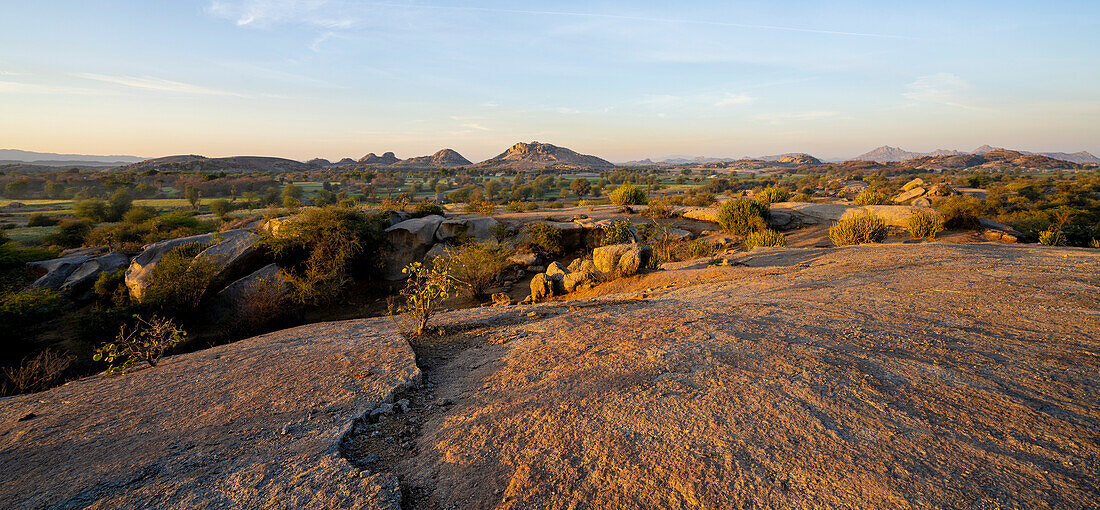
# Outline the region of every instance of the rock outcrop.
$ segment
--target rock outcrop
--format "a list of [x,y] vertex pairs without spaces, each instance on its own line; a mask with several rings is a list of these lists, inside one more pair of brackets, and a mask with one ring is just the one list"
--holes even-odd
[[391,165],[401,160],[392,152],[385,152],[381,157],[372,152],[364,156],[358,160],[358,163],[368,164]]
[[392,280],[400,280],[406,276],[400,271],[410,263],[420,260],[434,244],[436,232],[444,218],[438,215],[431,215],[420,218],[408,219],[390,227],[385,230],[385,235],[392,247],[386,269],[386,278]]
[[477,217],[475,218],[467,218],[447,219],[441,222],[436,230],[435,237],[437,241],[444,242],[450,241],[465,237],[477,241],[488,241],[494,239],[494,231],[500,224],[496,219],[489,217]]
[[453,168],[473,165],[470,161],[457,152],[451,149],[443,149],[430,156],[424,156],[414,157],[395,162],[394,166],[402,167],[421,168]]
[[620,244],[596,248],[593,252],[593,259],[596,269],[602,273],[619,276],[628,276],[636,274],[646,266],[652,254],[652,247],[636,244]]
[[90,298],[93,285],[102,273],[115,271],[127,267],[130,261],[129,257],[120,252],[113,252],[93,258],[86,261],[79,266],[70,274],[66,278],[58,289],[77,300],[84,300]]
[[506,151],[495,157],[474,165],[480,168],[507,168],[525,170],[541,169],[557,166],[584,168],[613,168],[615,165],[599,157],[579,154],[569,149],[539,142],[524,143],[520,142],[514,145]]
[[164,358],[156,367],[112,377],[92,376],[40,393],[0,399],[0,495],[6,508],[400,508],[399,480],[392,474],[361,472],[341,457],[338,446],[353,420],[392,398],[396,392],[418,383],[421,376],[408,343],[382,318],[306,325],[192,353]]
[[167,240],[149,244],[144,247],[142,252],[132,260],[126,272],[125,282],[133,299],[140,302],[146,290],[150,284],[148,278],[157,264],[164,255],[174,248],[187,244],[196,243],[207,245],[214,243],[217,239],[217,233],[210,233]]
[[260,240],[260,236],[247,229],[238,229],[221,232],[217,242],[198,254],[195,259],[211,262],[218,269],[215,275],[216,279],[231,278],[244,274],[255,267],[260,258],[256,245]]

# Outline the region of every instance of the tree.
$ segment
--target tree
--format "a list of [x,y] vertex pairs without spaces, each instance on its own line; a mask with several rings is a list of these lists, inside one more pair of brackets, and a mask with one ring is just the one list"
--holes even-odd
[[242,194],[242,198],[245,202],[245,207],[250,210],[254,209],[255,204],[259,197],[258,197],[257,193],[251,191],[247,191]]
[[499,193],[502,187],[499,181],[495,180],[489,180],[484,186],[486,196],[487,196],[491,199],[495,199]]
[[64,187],[62,184],[55,182],[51,182],[46,185],[44,191],[49,198],[59,199],[64,198],[65,194]]
[[192,209],[198,209],[198,206],[200,198],[200,191],[192,185],[188,185],[185,187],[185,191],[184,195],[186,199],[191,205]]
[[107,203],[100,199],[87,199],[75,202],[73,206],[74,212],[76,216],[87,219],[95,223],[105,221],[108,213]]
[[303,194],[303,190],[298,186],[293,184],[288,184],[283,188],[282,195],[285,206],[288,198],[292,198],[298,200],[299,204]]
[[570,185],[570,190],[579,197],[587,196],[591,191],[591,184],[589,180],[584,178],[575,178]]
[[5,188],[6,196],[10,198],[22,198],[26,196],[29,186],[28,180],[23,179],[8,182]]

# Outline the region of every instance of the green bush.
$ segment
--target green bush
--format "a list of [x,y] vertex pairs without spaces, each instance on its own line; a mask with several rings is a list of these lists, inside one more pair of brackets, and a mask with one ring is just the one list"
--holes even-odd
[[438,266],[430,267],[415,261],[402,270],[408,276],[405,286],[400,293],[403,299],[403,303],[395,308],[391,301],[390,316],[396,320],[400,317],[406,319],[407,326],[401,327],[402,332],[414,336],[422,335],[426,330],[431,317],[437,310],[440,304],[450,295],[455,283],[444,267]]
[[754,200],[765,205],[769,205],[775,203],[787,201],[790,196],[788,192],[775,187],[765,188],[754,196]]
[[734,198],[722,204],[718,211],[718,223],[725,231],[737,235],[745,235],[766,227],[765,216],[767,212],[766,206],[756,201],[743,198]]
[[207,246],[201,243],[188,243],[176,247],[164,254],[150,273],[148,279],[149,284],[142,296],[142,304],[146,306],[174,316],[189,313],[196,309],[211,286],[218,271],[214,263],[206,258],[195,259]]
[[630,228],[631,224],[626,220],[619,220],[602,227],[603,236],[601,240],[601,246],[606,246],[630,243],[633,241],[633,235]]
[[125,284],[125,267],[114,271],[100,273],[93,287],[94,293],[101,302],[108,303],[118,306],[124,306],[129,304],[129,294],[128,289]]
[[811,196],[805,193],[798,193],[790,198],[789,201],[794,202],[812,203],[813,201]]
[[979,219],[983,208],[981,200],[973,197],[960,195],[958,196],[945,197],[936,201],[933,205],[943,216],[945,227],[951,229],[973,229],[979,227]]
[[751,249],[758,246],[781,247],[786,247],[785,237],[782,234],[770,229],[765,229],[751,233],[745,238],[744,242],[746,249]]
[[833,224],[829,231],[830,238],[836,246],[867,244],[883,241],[886,237],[887,231],[885,220],[868,211],[864,211],[856,215],[842,219]]
[[659,219],[660,218],[670,218],[674,215],[667,200],[654,200],[649,202],[647,210],[643,211],[641,214],[649,218]]
[[51,226],[59,224],[59,220],[42,213],[35,213],[30,216],[28,220],[27,227],[33,227]]
[[62,220],[56,232],[47,236],[44,240],[46,243],[68,248],[73,248],[82,246],[86,237],[91,230],[91,223],[86,219],[68,219]]
[[609,198],[612,204],[619,205],[641,205],[647,202],[645,194],[641,189],[631,184],[624,184],[610,194]]
[[261,243],[287,271],[293,299],[300,304],[320,305],[336,297],[353,278],[370,279],[378,277],[385,264],[384,252],[389,248],[383,233],[389,222],[384,212],[366,213],[353,209],[326,207],[306,210],[298,221],[287,221],[275,234],[265,233]]
[[209,202],[209,206],[212,213],[224,220],[232,210],[232,206],[228,199],[220,198],[219,199],[215,199]]
[[1050,246],[1061,246],[1066,244],[1066,240],[1065,236],[1061,230],[1055,226],[1052,227],[1039,233],[1038,242],[1043,245]]
[[564,205],[561,201],[555,200],[553,200],[547,204],[547,208],[552,209],[561,209],[565,206]]
[[170,319],[154,315],[148,320],[134,314],[137,322],[131,330],[123,326],[114,341],[101,346],[93,356],[93,360],[107,363],[108,367],[105,373],[109,376],[123,372],[141,362],[145,362],[151,367],[155,367],[158,361],[165,351],[183,341],[188,334]]
[[555,254],[560,253],[562,249],[561,238],[561,231],[549,225],[541,223],[529,223],[524,228],[527,239],[525,243],[528,248],[540,253],[549,254]]
[[539,208],[539,204],[535,202],[528,202],[525,207],[526,211],[531,211],[538,210]]
[[135,206],[125,213],[122,218],[124,222],[134,224],[140,224],[158,217],[158,213],[156,209],[149,206]]
[[522,212],[524,209],[524,204],[519,201],[510,201],[507,206],[507,210],[513,212]]
[[858,205],[885,205],[890,202],[890,198],[885,194],[879,191],[869,188],[865,188],[853,198],[853,202]]
[[943,230],[943,218],[937,213],[933,211],[919,210],[909,217],[907,221],[907,228],[914,239],[933,239],[937,233]]
[[435,264],[439,265],[462,287],[475,297],[482,297],[486,295],[486,291],[496,285],[500,275],[509,264],[508,259],[514,253],[513,249],[494,243],[468,243],[447,250],[446,255],[436,260]]

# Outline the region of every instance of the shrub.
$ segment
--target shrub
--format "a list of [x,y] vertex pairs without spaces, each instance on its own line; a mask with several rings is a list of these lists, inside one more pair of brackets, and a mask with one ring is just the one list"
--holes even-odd
[[416,213],[423,215],[444,215],[444,208],[438,204],[426,201],[420,201],[414,205]]
[[630,228],[631,224],[626,220],[619,220],[602,227],[603,235],[601,242],[601,246],[606,246],[629,243],[633,242],[633,235]]
[[75,202],[73,206],[75,215],[81,218],[84,218],[94,223],[104,222],[108,213],[107,203],[99,199],[87,199]]
[[110,196],[107,210],[106,219],[110,221],[118,221],[122,219],[124,214],[130,210],[132,206],[132,195],[126,189],[119,189]]
[[128,289],[125,284],[125,275],[126,269],[122,268],[115,271],[100,273],[93,287],[94,292],[98,298],[103,302],[110,303],[116,306],[122,306],[128,304],[129,298],[129,294]]
[[875,243],[880,242],[886,238],[887,232],[885,221],[869,211],[863,211],[857,215],[837,221],[829,230],[830,239],[837,246]]
[[232,209],[232,206],[227,199],[220,198],[210,201],[209,206],[212,213],[213,213],[223,220],[225,220]]
[[155,208],[147,206],[135,206],[125,213],[122,218],[124,222],[134,224],[140,224],[156,218],[158,214]]
[[288,222],[274,234],[266,233],[261,243],[287,271],[288,279],[291,283],[293,300],[301,304],[319,305],[336,297],[353,276],[368,279],[378,276],[384,266],[384,251],[388,248],[383,231],[389,223],[384,212],[367,214],[354,209],[328,207],[307,210],[298,221]]
[[611,193],[609,197],[612,204],[619,205],[638,205],[645,204],[647,200],[644,192],[636,186],[629,184],[624,184]]
[[745,238],[744,242],[746,249],[751,249],[758,246],[781,247],[786,247],[785,237],[782,234],[770,229],[765,229],[751,233]]
[[16,358],[20,352],[26,352],[30,346],[33,335],[44,323],[57,316],[64,306],[63,298],[56,291],[32,288],[16,293],[7,293],[0,295],[0,331],[3,331],[4,341],[0,346],[3,358]]
[[712,244],[702,239],[695,239],[689,245],[689,253],[693,258],[706,257],[713,255],[716,251],[716,247]]
[[137,323],[128,331],[126,325],[122,326],[114,341],[101,346],[93,356],[93,360],[106,362],[108,366],[106,372],[108,376],[123,372],[143,361],[151,367],[155,366],[165,351],[183,341],[188,334],[170,319],[153,315],[150,319],[145,319],[138,315],[133,315]]
[[775,187],[765,188],[754,196],[754,200],[765,205],[769,205],[774,203],[786,201],[790,196],[788,192]]
[[812,197],[805,193],[798,193],[790,198],[789,201],[794,202],[812,203]]
[[647,210],[640,213],[643,215],[650,218],[669,218],[674,216],[667,200],[655,200],[649,202]]
[[553,200],[547,204],[547,208],[554,209],[561,209],[565,206],[564,205],[561,201],[555,200]]
[[1100,239],[1092,238],[1089,243],[1089,247],[1095,249],[1100,249]]
[[1039,233],[1038,242],[1043,245],[1050,246],[1060,246],[1065,245],[1065,237],[1062,231],[1053,225],[1052,227]]
[[73,248],[82,246],[85,238],[91,230],[91,223],[86,219],[67,219],[60,222],[58,230],[54,233],[49,235],[43,240],[47,243],[67,248]]
[[979,217],[982,213],[982,202],[977,198],[966,196],[953,196],[940,199],[933,204],[943,217],[945,227],[951,229],[973,229],[979,226]]
[[888,204],[890,200],[888,196],[881,192],[869,188],[865,188],[854,197],[853,202],[858,205],[883,205]]
[[489,228],[490,233],[497,242],[501,242],[510,237],[511,237],[512,233],[510,229],[506,225],[502,223],[497,223]]
[[528,211],[532,211],[540,209],[538,203],[534,202],[528,202],[524,208]]
[[47,348],[35,355],[24,358],[18,366],[4,367],[3,372],[11,386],[6,383],[3,394],[11,394],[41,391],[54,387],[72,363],[73,358],[67,355],[63,355],[52,349]]
[[544,254],[557,254],[562,250],[561,237],[561,232],[552,226],[541,223],[531,223],[524,226],[524,231],[527,237],[526,243],[527,247]]
[[48,216],[42,213],[35,213],[30,216],[27,225],[29,227],[37,227],[58,225],[59,221],[58,219]]
[[933,211],[919,210],[909,217],[907,221],[907,227],[912,237],[918,239],[922,238],[929,239],[933,239],[937,233],[943,230],[943,218],[937,213]]
[[519,201],[510,201],[507,206],[507,210],[514,212],[522,212],[524,209],[524,204]]
[[248,290],[234,318],[233,326],[236,331],[243,334],[255,333],[268,326],[277,320],[286,313],[287,297],[283,287],[286,284],[277,277],[268,279],[259,279]]
[[201,243],[188,243],[176,247],[165,253],[153,269],[148,278],[149,284],[142,297],[142,303],[173,315],[189,312],[197,308],[216,276],[218,269],[214,263],[206,258],[196,259],[197,255],[207,247]]
[[472,295],[476,297],[482,297],[486,295],[486,291],[494,286],[499,276],[508,264],[508,259],[515,251],[507,247],[493,243],[468,243],[448,250],[445,256],[437,259],[436,264],[452,277],[456,284],[464,288]]
[[767,207],[755,201],[743,198],[736,198],[723,203],[718,212],[718,222],[723,229],[735,235],[745,235],[765,227],[765,216],[767,212]]
[[[406,319],[406,325],[399,324],[400,331],[413,335],[418,336],[423,334],[431,317],[442,302],[448,297],[454,285],[453,280],[443,267],[431,267],[415,262],[405,267],[402,272],[408,275],[405,286],[400,293],[404,303],[395,307],[391,301],[390,315],[396,322],[399,315]],[[411,330],[406,326],[413,326]]]

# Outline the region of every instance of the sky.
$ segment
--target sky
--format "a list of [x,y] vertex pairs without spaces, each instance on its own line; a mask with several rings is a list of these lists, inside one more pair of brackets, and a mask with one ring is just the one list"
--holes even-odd
[[803,151],[821,157],[850,157],[885,144],[919,152],[943,148],[970,150],[983,144],[1034,151],[1100,151],[1100,1],[893,1],[649,2],[645,1],[463,2],[316,0],[228,0],[34,1],[0,0],[0,147],[47,152],[157,156],[176,154],[281,156],[301,160],[319,157],[334,160],[393,150],[402,159],[451,147],[475,162],[492,157],[518,141],[542,141],[617,161],[675,156],[740,157]]

